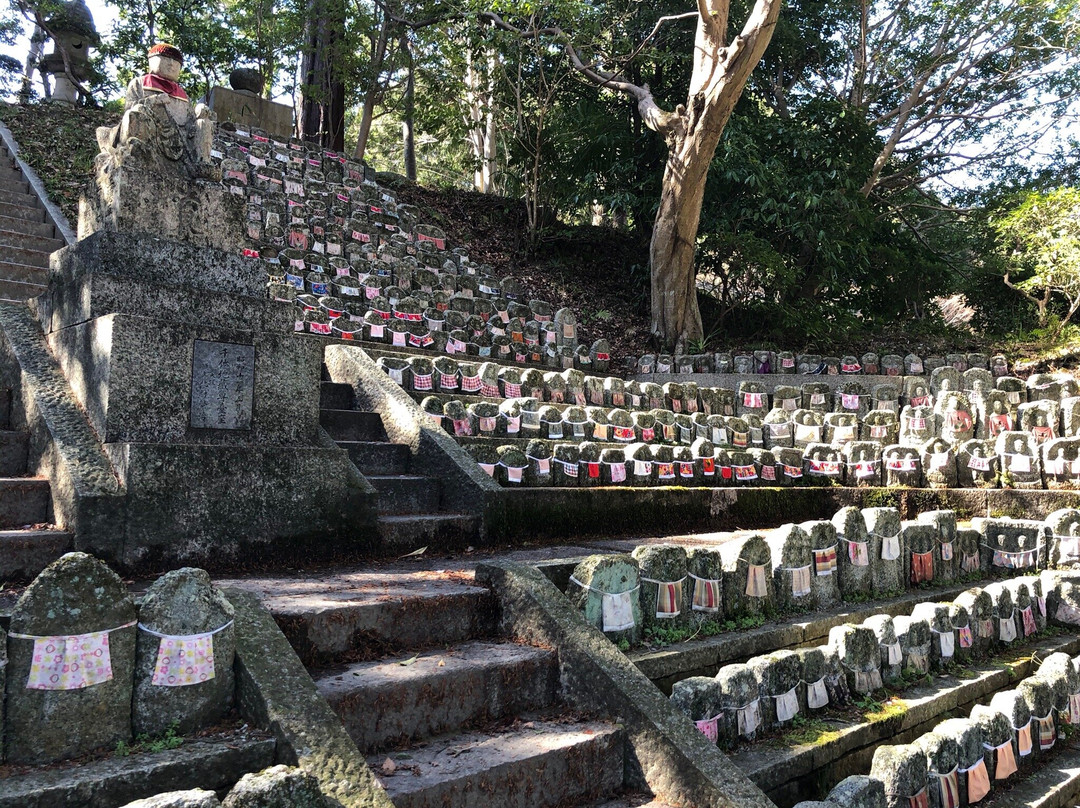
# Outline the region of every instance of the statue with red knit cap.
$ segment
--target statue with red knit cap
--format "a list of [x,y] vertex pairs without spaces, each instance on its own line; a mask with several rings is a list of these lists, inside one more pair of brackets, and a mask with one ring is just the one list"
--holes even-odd
[[215,115],[205,104],[191,102],[179,81],[184,55],[173,45],[158,43],[148,51],[148,73],[131,80],[126,89],[123,119],[114,127],[101,127],[96,131],[100,152],[95,161],[97,192],[84,195],[80,203],[79,238],[100,230],[147,234],[230,251],[239,251],[244,212],[243,199],[228,194],[221,184],[221,169],[210,161]]
[[114,163],[123,160],[133,159],[140,163],[151,162],[156,169],[165,173],[180,173],[192,178],[214,179],[215,169],[208,160],[213,134],[213,113],[202,103],[192,106],[186,93],[178,81],[183,63],[183,55],[179,49],[167,43],[157,43],[148,51],[148,73],[131,80],[126,88],[124,117],[118,126],[99,128],[97,134],[102,153],[97,160]]

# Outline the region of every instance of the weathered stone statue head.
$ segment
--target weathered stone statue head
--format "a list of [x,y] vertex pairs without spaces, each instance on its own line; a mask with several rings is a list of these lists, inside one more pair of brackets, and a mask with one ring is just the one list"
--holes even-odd
[[176,82],[179,78],[183,61],[182,53],[175,47],[166,43],[158,43],[149,50],[148,58],[149,73]]

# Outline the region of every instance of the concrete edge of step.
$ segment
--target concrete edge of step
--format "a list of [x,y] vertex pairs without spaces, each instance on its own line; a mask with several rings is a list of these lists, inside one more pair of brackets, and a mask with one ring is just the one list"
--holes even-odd
[[713,744],[677,711],[644,674],[597,629],[581,621],[567,600],[541,572],[523,563],[482,563],[476,570],[476,582],[490,586],[498,599],[502,631],[509,636],[559,649],[564,700],[572,707],[597,713],[622,724],[628,742],[626,787],[648,790],[671,803],[692,806],[737,804],[746,808],[774,808],[763,792]]
[[43,206],[47,215],[68,246],[73,245],[77,240],[77,236],[66,217],[57,205],[52,202],[42,181],[34,171],[19,155],[19,146],[13,135],[6,125],[0,122],[0,138],[27,181],[33,194]]

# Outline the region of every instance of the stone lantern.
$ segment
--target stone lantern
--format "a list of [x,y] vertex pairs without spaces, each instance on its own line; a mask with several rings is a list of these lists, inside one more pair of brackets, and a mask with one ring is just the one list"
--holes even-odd
[[51,74],[53,79],[52,100],[75,104],[78,98],[78,90],[66,73],[63,54],[67,54],[72,77],[80,82],[86,80],[90,74],[89,49],[100,45],[100,40],[91,13],[84,0],[72,0],[59,3],[56,10],[44,21],[53,38],[53,51],[42,59],[39,68],[43,74]]

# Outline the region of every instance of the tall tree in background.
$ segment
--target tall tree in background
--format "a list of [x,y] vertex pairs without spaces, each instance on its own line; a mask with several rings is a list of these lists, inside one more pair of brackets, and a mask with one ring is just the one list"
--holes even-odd
[[[668,149],[659,202],[650,243],[651,331],[662,347],[671,348],[703,337],[702,321],[697,299],[695,255],[705,182],[720,136],[750,75],[768,46],[780,11],[781,0],[757,0],[739,34],[729,41],[729,0],[698,0],[697,10],[678,16],[696,19],[692,69],[686,102],[669,111],[659,106],[648,84],[631,82],[623,72],[611,71],[583,55],[568,35],[558,26],[519,28],[493,12],[482,15],[499,27],[526,37],[553,37],[559,42],[576,70],[597,85],[632,97],[645,124],[663,137]],[[672,18],[660,18],[656,28]]]
[[306,32],[302,71],[302,103],[299,122],[300,137],[339,152],[345,150],[346,70],[346,11],[344,0],[315,0],[311,3]]

